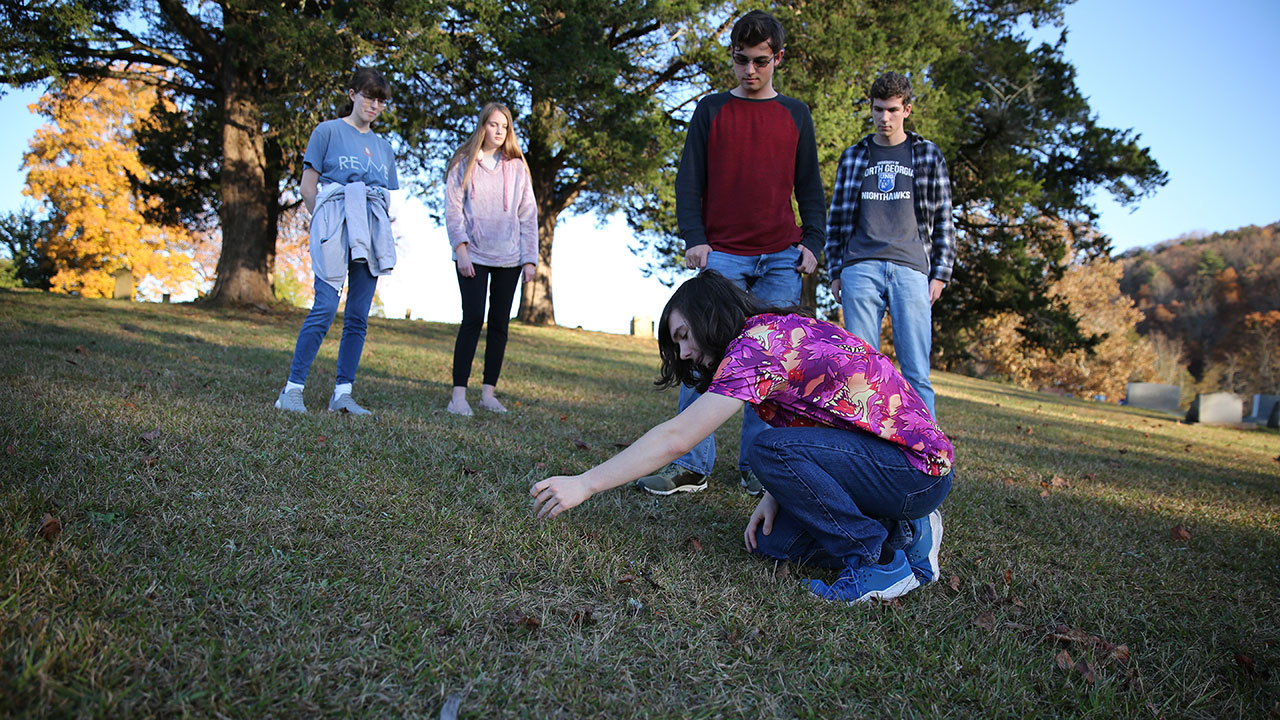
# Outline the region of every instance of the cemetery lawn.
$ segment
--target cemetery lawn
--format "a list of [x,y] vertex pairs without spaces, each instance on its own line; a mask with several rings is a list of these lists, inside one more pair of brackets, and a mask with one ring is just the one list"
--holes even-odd
[[742,526],[755,503],[736,487],[737,423],[719,431],[720,460],[709,491],[659,500],[628,487],[598,496],[551,523],[533,520],[527,490],[532,478],[587,469],[674,412],[675,393],[651,390],[658,363],[653,340],[514,324],[499,391],[511,414],[446,415],[455,325],[373,319],[354,398],[379,414],[377,421],[323,413],[333,381],[337,323],[310,374],[305,417],[273,410],[303,315],[301,310],[241,311],[72,298],[0,289],[0,468],[0,715],[20,717],[290,716],[438,717],[451,696],[460,717],[786,717],[1060,717],[1211,718],[1280,716],[1280,436],[1274,431],[1188,426],[1159,413],[1056,397],[936,372],[939,416],[957,448],[956,486],[944,506],[943,579],[890,604],[834,606],[807,597],[797,580],[833,574],[751,560],[742,547]]

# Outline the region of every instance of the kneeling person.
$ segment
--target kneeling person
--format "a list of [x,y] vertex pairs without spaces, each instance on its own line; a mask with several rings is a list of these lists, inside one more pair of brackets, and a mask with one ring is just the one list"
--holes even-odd
[[807,316],[801,308],[769,308],[714,271],[707,271],[681,285],[664,310],[659,327],[659,348],[662,361],[660,385],[682,384],[703,391],[703,395],[681,414],[652,429],[617,456],[577,476],[551,477],[531,486],[537,517],[554,517],[604,490],[620,486],[675,459],[749,403],[771,428],[759,433],[747,452],[766,492],[743,531],[747,550],[762,556],[841,569],[839,579],[830,585],[817,580],[805,581],[812,592],[826,599],[847,602],[894,598],[939,577],[938,557],[942,528],[937,508],[951,489],[953,448],[921,400],[888,359],[842,328]]

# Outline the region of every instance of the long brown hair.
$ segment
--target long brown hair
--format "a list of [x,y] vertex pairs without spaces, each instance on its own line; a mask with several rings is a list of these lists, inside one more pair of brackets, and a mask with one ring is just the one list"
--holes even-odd
[[[814,317],[813,309],[801,306],[771,306],[746,292],[715,270],[707,269],[682,284],[669,299],[660,317],[658,332],[658,345],[661,362],[660,377],[654,384],[660,389],[682,384],[705,393],[714,373],[723,359],[728,344],[742,332],[748,318],[764,313],[793,314]],[[701,350],[704,364],[700,365],[680,357],[680,347],[670,336],[670,313],[677,309],[688,323],[688,331]]]
[[446,182],[459,163],[465,163],[461,185],[464,199],[469,192],[471,179],[474,169],[475,162],[482,150],[485,133],[484,128],[493,112],[502,112],[509,125],[500,151],[504,158],[517,158],[524,162],[527,170],[527,163],[517,141],[512,113],[506,105],[498,102],[489,102],[480,111],[476,128],[465,143],[456,150],[447,165],[445,174]]

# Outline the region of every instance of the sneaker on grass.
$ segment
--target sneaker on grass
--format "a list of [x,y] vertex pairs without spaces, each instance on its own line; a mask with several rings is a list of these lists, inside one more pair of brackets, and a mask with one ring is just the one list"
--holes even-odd
[[809,579],[802,581],[809,590],[822,599],[849,604],[874,600],[888,600],[904,595],[919,586],[919,582],[913,573],[903,551],[897,550],[891,562],[885,565],[864,565],[854,569],[847,568],[833,584],[829,585],[819,580]]
[[342,413],[356,415],[372,415],[372,413],[358,405],[349,394],[344,394],[330,400],[329,407],[329,412]]
[[667,465],[655,474],[639,478],[636,482],[637,487],[652,494],[664,496],[681,492],[697,492],[707,489],[708,476],[690,471],[673,463]]
[[764,488],[757,477],[752,470],[749,469],[740,471],[741,474],[740,485],[747,493],[753,497],[760,497],[764,492]]
[[939,553],[943,530],[940,512],[935,510],[925,517],[909,521],[913,534],[913,542],[905,551],[908,562],[921,585],[938,580],[940,576]]
[[294,389],[283,389],[274,405],[278,409],[292,412],[307,413],[303,399],[303,390],[296,388]]

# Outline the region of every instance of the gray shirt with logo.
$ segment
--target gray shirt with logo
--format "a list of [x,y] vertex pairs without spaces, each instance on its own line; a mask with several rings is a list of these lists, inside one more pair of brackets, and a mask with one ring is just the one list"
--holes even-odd
[[910,140],[888,147],[869,142],[869,162],[861,181],[859,209],[855,232],[845,255],[845,267],[864,260],[882,260],[905,266],[929,275],[929,263],[919,231],[913,203],[914,177]]

